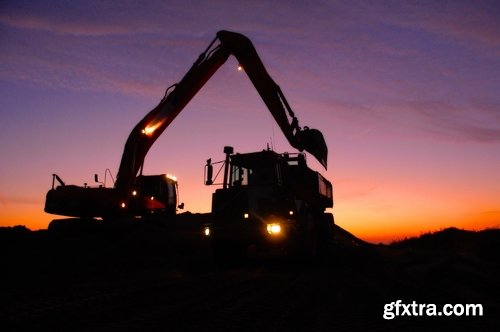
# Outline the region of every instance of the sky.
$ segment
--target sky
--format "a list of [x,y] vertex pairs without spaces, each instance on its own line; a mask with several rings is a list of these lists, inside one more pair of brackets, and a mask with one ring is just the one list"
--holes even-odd
[[[53,172],[69,184],[93,184],[94,172],[103,179],[107,167],[115,177],[125,142],[134,125],[161,100],[167,87],[180,80],[219,30],[231,30],[250,37],[270,75],[279,85],[302,125],[321,130],[329,148],[328,171],[308,155],[308,164],[333,182],[335,206],[332,210],[338,225],[367,241],[388,242],[450,227],[478,230],[500,226],[500,3],[496,1],[98,1],[38,1],[2,0],[0,8],[0,226],[25,225],[31,229],[45,229],[56,216],[43,213],[45,194],[51,188]],[[210,212],[212,187],[203,185],[203,169],[206,159],[223,160],[223,146],[231,145],[239,152],[259,151],[269,144],[278,152],[294,152],[246,76],[236,70],[237,62],[231,57],[186,107],[150,150],[145,162],[144,174],[174,173],[179,178],[180,198],[189,212]],[[107,186],[113,185],[108,175]]]

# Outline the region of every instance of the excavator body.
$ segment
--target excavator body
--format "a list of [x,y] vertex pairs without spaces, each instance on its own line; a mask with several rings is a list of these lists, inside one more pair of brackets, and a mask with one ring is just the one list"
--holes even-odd
[[54,187],[47,193],[45,205],[45,212],[59,215],[82,218],[99,218],[108,219],[120,217],[137,218],[152,218],[163,217],[168,218],[175,215],[178,201],[178,186],[175,177],[163,174],[161,175],[139,175],[126,195],[122,195],[114,188],[110,188],[100,185],[96,187],[69,185],[65,185],[61,180],[59,185]]

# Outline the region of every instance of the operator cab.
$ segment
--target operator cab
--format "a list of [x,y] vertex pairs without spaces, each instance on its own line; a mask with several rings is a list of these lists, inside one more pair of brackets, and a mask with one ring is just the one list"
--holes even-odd
[[136,182],[130,201],[130,208],[138,215],[145,215],[159,213],[170,215],[174,215],[176,211],[178,195],[177,179],[174,176],[162,174],[160,175],[141,175],[136,178]]
[[272,151],[265,151],[261,152],[244,154],[236,154],[231,156],[231,169],[229,179],[229,186],[261,185],[276,184],[282,183],[282,179],[281,168],[279,164],[279,155]]
[[258,152],[239,154],[233,154],[232,148],[226,146],[225,150],[226,156],[226,160],[213,163],[209,158],[205,167],[205,184],[212,185],[218,179],[212,179],[213,173],[213,165],[224,163],[216,174],[218,175],[225,166],[223,182],[217,184],[222,184],[224,188],[247,186],[276,185],[281,186],[287,173],[293,170],[291,175],[297,175],[307,169],[305,155],[301,153],[293,154],[283,153],[285,154],[279,154],[271,150],[265,150]]

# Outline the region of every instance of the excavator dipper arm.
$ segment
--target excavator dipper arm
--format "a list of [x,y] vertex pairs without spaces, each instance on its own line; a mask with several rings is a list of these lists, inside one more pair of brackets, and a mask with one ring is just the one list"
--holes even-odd
[[236,57],[240,65],[246,73],[276,121],[289,142],[292,146],[300,151],[306,150],[314,156],[326,169],[328,150],[324,138],[320,131],[304,127],[302,130],[298,125],[298,121],[280,88],[273,80],[267,72],[251,41],[246,37],[237,33],[225,31],[219,31],[217,35],[222,44],[231,51],[229,52]]
[[[241,34],[227,31],[219,31],[216,37],[205,51],[199,57],[181,81],[171,87],[159,104],[142,119],[131,132],[126,142],[115,185],[116,189],[124,195],[129,190],[143,164],[146,154],[156,140],[196,94],[212,76],[226,61],[230,55],[234,55],[242,66],[289,142],[295,148],[301,151],[305,150],[311,153],[326,169],[327,163],[327,147],[321,131],[304,127],[303,129],[298,126],[298,121],[280,89],[267,72],[250,40]],[[218,39],[219,43],[215,45]]]

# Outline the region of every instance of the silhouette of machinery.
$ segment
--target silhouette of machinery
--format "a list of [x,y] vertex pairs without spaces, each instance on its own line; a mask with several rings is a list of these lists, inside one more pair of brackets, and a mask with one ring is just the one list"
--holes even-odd
[[[205,185],[218,184],[223,186],[212,194],[212,223],[205,226],[205,235],[212,237],[213,251],[216,259],[225,262],[239,259],[246,254],[248,248],[253,245],[258,249],[283,251],[289,254],[299,254],[309,258],[317,256],[322,253],[328,244],[329,239],[333,239],[334,225],[333,215],[324,210],[329,207],[333,207],[332,184],[320,174],[307,167],[305,154],[279,154],[269,149],[259,152],[235,154],[232,147],[224,147],[225,160],[214,163],[209,159],[205,167]],[[218,175],[223,171],[223,181],[219,183],[213,177],[213,165],[221,164]]]
[[[153,215],[167,218],[175,214],[178,207],[177,194],[177,181],[174,177],[166,175],[142,175],[144,159],[152,145],[188,103],[226,60],[231,55],[235,56],[243,70],[248,76],[291,145],[300,151],[309,151],[326,169],[328,150],[322,134],[318,130],[299,127],[298,121],[280,89],[267,72],[250,40],[241,34],[227,31],[219,31],[214,39],[179,82],[169,87],[160,103],[143,118],[132,130],[126,142],[114,187],[106,187],[105,182],[95,187],[86,186],[67,185],[54,173],[52,188],[46,194],[45,211],[53,214],[83,218],[149,217]],[[271,168],[271,159],[277,165],[285,165],[293,159],[286,159],[267,151]],[[237,167],[239,161],[243,168],[243,157],[231,156],[233,167]],[[234,190],[237,182],[225,182],[225,190]],[[312,202],[312,195],[307,204],[315,207],[312,211],[317,212],[321,209]],[[224,193],[215,193],[216,202],[223,200]],[[224,209],[217,209],[216,214],[220,215]],[[257,176],[260,168],[255,168],[255,174],[250,174]],[[268,171],[263,171],[261,175],[271,175]],[[295,208],[292,211],[303,211]],[[237,178],[229,176],[233,181]],[[300,171],[297,176],[302,176]]]

